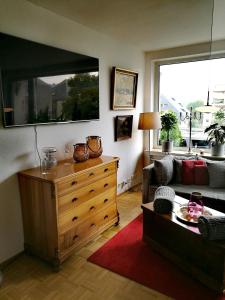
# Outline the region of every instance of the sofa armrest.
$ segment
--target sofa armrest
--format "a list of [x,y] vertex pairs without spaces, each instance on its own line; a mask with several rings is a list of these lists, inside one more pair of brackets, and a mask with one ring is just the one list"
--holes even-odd
[[154,168],[154,164],[151,164],[143,168],[143,187],[142,198],[142,202],[145,203],[152,202],[153,200],[153,196],[156,188],[156,184],[154,179],[155,177]]

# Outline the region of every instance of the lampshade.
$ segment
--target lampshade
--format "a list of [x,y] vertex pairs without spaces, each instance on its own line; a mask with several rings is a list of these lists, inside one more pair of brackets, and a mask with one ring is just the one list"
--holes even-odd
[[157,129],[161,128],[161,124],[160,113],[158,112],[146,112],[144,113],[140,113],[139,120],[138,129],[147,130],[153,129]]
[[206,113],[214,113],[218,111],[219,109],[218,107],[207,104],[208,105],[200,106],[202,107],[198,107],[195,109],[197,112]]

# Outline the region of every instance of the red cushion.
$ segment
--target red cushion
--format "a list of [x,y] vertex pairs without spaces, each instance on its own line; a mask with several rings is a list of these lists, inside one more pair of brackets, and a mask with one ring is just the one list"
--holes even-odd
[[191,184],[195,184],[194,177],[194,169],[195,165],[205,165],[205,162],[201,160],[182,160],[182,184],[191,185]]
[[208,169],[206,165],[195,165],[194,168],[194,183],[197,185],[207,185],[209,184],[209,180]]

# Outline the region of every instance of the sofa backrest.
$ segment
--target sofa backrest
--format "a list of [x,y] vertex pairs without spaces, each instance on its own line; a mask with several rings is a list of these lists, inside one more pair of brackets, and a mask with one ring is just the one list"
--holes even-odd
[[[202,160],[206,163],[204,165],[208,167],[203,168],[197,167],[193,169],[193,177],[196,176],[197,180],[199,175],[204,177],[208,177],[208,182],[206,179],[203,184],[208,184],[209,180],[209,187],[221,187],[221,188],[225,187],[225,161],[216,161],[212,159],[208,159],[197,156],[198,155],[192,156],[183,156],[166,155],[162,159],[154,161],[154,171],[155,183],[159,185],[167,185],[172,182],[181,184],[186,182],[182,182],[183,165],[182,160]],[[202,185],[201,179],[200,181],[196,180],[197,185],[199,181]],[[217,177],[219,173],[219,178]]]

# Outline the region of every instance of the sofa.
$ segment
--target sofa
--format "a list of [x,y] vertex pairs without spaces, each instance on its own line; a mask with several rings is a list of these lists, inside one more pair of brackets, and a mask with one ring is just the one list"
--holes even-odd
[[[189,156],[180,156],[166,155],[165,157],[159,160],[155,160],[154,162],[143,169],[143,203],[153,202],[155,190],[160,186],[164,185],[172,187],[176,194],[189,200],[190,195],[193,191],[202,193],[204,201],[204,205],[222,212],[225,213],[225,161],[217,161],[196,156],[191,157]],[[190,164],[192,168],[186,166]]]

